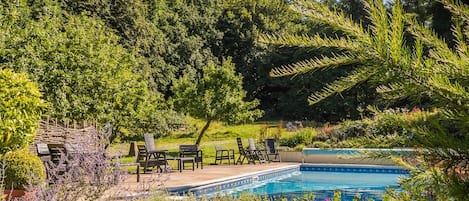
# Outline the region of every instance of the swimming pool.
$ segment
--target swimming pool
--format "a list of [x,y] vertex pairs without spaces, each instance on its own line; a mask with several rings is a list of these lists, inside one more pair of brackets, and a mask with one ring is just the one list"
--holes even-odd
[[199,197],[204,195],[209,197],[217,194],[234,195],[240,195],[241,193],[250,192],[259,195],[268,195],[271,199],[303,197],[306,194],[314,193],[317,200],[322,200],[333,197],[334,190],[339,189],[342,194],[342,200],[352,200],[357,193],[363,198],[372,198],[377,201],[382,200],[382,197],[387,187],[398,188],[398,178],[409,173],[405,170],[398,167],[366,165],[306,164],[305,164],[261,172],[254,174],[246,175],[227,180],[183,190],[180,189],[180,194],[190,192]]

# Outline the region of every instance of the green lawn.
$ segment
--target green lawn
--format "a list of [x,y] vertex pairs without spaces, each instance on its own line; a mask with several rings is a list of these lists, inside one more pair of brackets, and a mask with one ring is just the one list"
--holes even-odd
[[[239,137],[243,139],[243,143],[246,147],[248,145],[247,140],[249,138],[259,139],[261,131],[266,125],[262,123],[249,124],[230,126],[226,126],[221,123],[213,123],[205,135],[200,145],[200,149],[202,149],[204,158],[204,165],[208,165],[214,163],[215,153],[215,145],[220,145],[225,149],[234,149],[237,158],[239,153],[238,152],[236,138]],[[177,152],[180,144],[194,144],[198,135],[193,135],[183,132],[177,132],[172,135],[156,139],[155,142],[157,149],[165,149],[171,152]],[[124,155],[128,154],[130,143],[119,143],[112,146],[114,148]],[[136,157],[127,157],[122,160],[125,162],[136,162]],[[267,136],[271,135],[274,133],[278,132],[277,129],[268,129]],[[140,144],[144,144],[143,140],[136,143]],[[197,127],[201,127],[199,122]],[[270,125],[274,125],[271,122]]]

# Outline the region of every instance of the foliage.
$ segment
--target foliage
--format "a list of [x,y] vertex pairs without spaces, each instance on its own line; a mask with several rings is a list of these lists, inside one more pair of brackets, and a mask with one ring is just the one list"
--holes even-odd
[[[179,199],[186,201],[200,200],[204,201],[208,200],[223,201],[263,201],[272,200],[272,197],[269,197],[269,195],[256,195],[251,192],[246,193],[242,193],[239,195],[225,195],[221,193],[216,195],[212,198],[208,198],[204,196],[201,198],[197,198],[193,195],[190,195],[182,197]],[[276,197],[275,200],[285,201],[289,200],[294,201],[315,201],[316,199],[314,193],[306,193],[301,197],[295,198],[297,197],[289,198],[280,198]],[[170,199],[164,192],[157,192],[152,194],[149,198],[141,199],[143,201],[166,201]],[[334,194],[332,199],[340,201],[341,199],[341,192],[337,189]],[[327,198],[324,200],[332,200],[328,198]]]
[[242,88],[242,77],[234,72],[234,66],[230,60],[225,60],[220,68],[213,63],[209,63],[203,70],[203,77],[195,83],[191,80],[191,76],[188,72],[182,79],[176,80],[172,88],[174,95],[173,99],[175,107],[184,113],[187,113],[196,118],[204,119],[208,122],[201,131],[195,144],[199,144],[204,133],[212,121],[222,120],[231,123],[237,123],[249,121],[253,121],[262,115],[262,111],[255,109],[259,104],[257,100],[251,101],[244,101],[246,93]]
[[19,149],[17,150],[8,152],[3,156],[4,158],[3,162],[6,164],[4,185],[5,189],[24,189],[31,185],[36,185],[43,184],[46,179],[46,175],[44,166],[42,162],[39,157],[32,153],[24,149]]
[[9,69],[0,69],[0,156],[8,151],[27,147],[36,134],[42,112],[45,107],[45,103],[40,99],[41,95],[36,84],[30,81],[25,73],[16,73]]
[[[420,24],[413,18],[405,16],[400,1],[394,3],[389,13],[381,1],[369,1],[363,2],[371,22],[367,31],[361,25],[348,18],[344,14],[335,12],[316,2],[298,1],[292,8],[307,17],[330,26],[343,32],[346,36],[336,38],[316,36],[280,35],[265,36],[262,41],[272,43],[290,45],[301,44],[314,47],[341,49],[340,53],[329,56],[327,55],[280,67],[271,71],[271,76],[284,76],[310,72],[327,68],[347,67],[351,64],[356,64],[354,70],[348,75],[329,84],[321,91],[313,93],[309,98],[311,104],[317,103],[334,94],[343,92],[363,82],[371,82],[379,85],[376,90],[385,98],[391,100],[413,99],[418,101],[423,99],[428,100],[430,106],[440,108],[439,114],[430,119],[421,119],[421,124],[410,124],[405,128],[415,134],[414,146],[421,147],[427,149],[425,161],[430,164],[422,169],[427,170],[434,167],[440,170],[442,179],[438,188],[430,187],[426,190],[432,194],[439,194],[443,192],[450,192],[451,199],[462,200],[467,197],[469,182],[466,169],[468,154],[468,124],[467,124],[469,96],[467,85],[468,48],[467,39],[469,35],[467,28],[469,21],[469,8],[458,1],[442,1],[455,15],[453,22],[453,34],[455,38],[455,49],[450,48],[447,43],[424,25]],[[408,45],[404,39],[405,29],[415,38],[415,43]],[[437,175],[433,175],[433,180],[439,180]],[[433,197],[428,195],[428,200]]]
[[47,114],[60,119],[87,120],[97,120],[101,123],[111,123],[115,135],[121,135],[123,130],[134,128],[142,115],[155,115],[145,111],[150,104],[158,106],[163,98],[157,93],[150,93],[144,77],[137,73],[136,65],[140,62],[134,53],[128,51],[119,44],[119,38],[102,22],[86,15],[70,15],[62,10],[58,2],[52,0],[40,3],[28,4],[22,0],[18,6],[13,3],[5,2],[0,13],[0,21],[2,25],[0,41],[0,63],[4,66],[23,72],[27,72],[33,80],[38,83],[46,101],[50,104]]
[[312,139],[314,138],[316,134],[316,130],[313,128],[303,128],[305,129],[301,129],[292,134],[291,134],[287,137],[281,138],[280,141],[280,145],[283,146],[287,146],[292,148],[297,146],[298,145],[302,144],[305,145],[309,145],[312,143]]
[[74,14],[85,13],[90,16],[97,16],[120,36],[120,43],[130,51],[134,52],[141,58],[138,69],[144,75],[152,90],[163,92],[167,96],[172,95],[168,90],[173,79],[179,78],[184,70],[199,71],[210,61],[219,62],[213,54],[213,49],[218,49],[222,33],[215,28],[221,10],[218,1],[210,0],[200,0],[190,1],[186,0],[136,1],[100,1],[86,0],[82,1],[64,0],[66,10]]
[[345,116],[357,119],[358,113],[353,110],[365,100],[370,100],[373,93],[365,86],[342,96],[333,97],[326,102],[315,106],[309,106],[305,100],[308,95],[313,91],[320,88],[322,84],[331,81],[331,77],[343,75],[345,72],[341,70],[335,71],[322,71],[314,78],[308,75],[301,75],[290,78],[273,79],[267,75],[271,68],[295,61],[301,60],[308,56],[320,53],[324,51],[314,49],[294,48],[283,47],[279,48],[270,48],[259,42],[257,37],[264,33],[282,33],[287,32],[301,34],[309,33],[334,34],[330,29],[313,22],[289,9],[291,1],[277,0],[262,0],[246,1],[240,0],[230,4],[222,14],[218,25],[224,34],[223,40],[224,54],[232,57],[238,72],[242,73],[245,78],[243,85],[247,92],[248,97],[257,98],[261,103],[260,108],[264,110],[266,119],[306,120],[311,119],[318,121],[337,121]]
[[328,143],[320,141],[315,141],[312,143],[312,147],[315,148],[321,148],[325,149],[333,147]]

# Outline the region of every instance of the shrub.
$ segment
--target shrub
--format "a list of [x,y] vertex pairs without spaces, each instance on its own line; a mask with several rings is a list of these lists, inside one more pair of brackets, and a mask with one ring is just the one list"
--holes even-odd
[[331,148],[332,146],[328,143],[319,141],[315,141],[315,143],[314,141],[312,145],[313,147],[314,148]]
[[297,146],[298,145],[303,144],[307,144],[305,145],[311,144],[312,140],[316,135],[316,130],[311,128],[306,128],[298,131],[289,137],[283,138],[280,140],[280,144],[283,146],[287,146],[292,148]]
[[43,101],[40,98],[41,95],[36,85],[28,79],[26,74],[22,73],[15,73],[11,70],[7,69],[0,69],[0,155],[5,153],[8,151],[26,147],[32,140],[36,133],[38,126],[38,121],[41,116],[42,109],[45,105]]
[[5,173],[5,178],[4,182],[6,190],[11,188],[16,189],[23,189],[29,185],[37,185],[45,182],[46,176],[45,169],[41,160],[35,155],[24,149],[21,149],[9,152],[4,155],[4,163],[6,164]]

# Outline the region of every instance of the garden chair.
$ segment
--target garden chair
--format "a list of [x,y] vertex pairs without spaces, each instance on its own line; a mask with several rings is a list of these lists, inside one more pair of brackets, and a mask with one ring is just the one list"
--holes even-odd
[[243,163],[246,159],[249,165],[251,163],[255,164],[255,160],[250,151],[246,150],[243,145],[242,142],[241,138],[237,138],[237,142],[240,156],[239,156],[237,161],[236,164],[243,164]]
[[51,154],[47,145],[47,144],[42,143],[38,143],[37,145],[36,143],[37,153],[42,162],[46,164],[47,163],[51,162]]
[[[149,166],[153,167],[155,166],[162,172],[167,169],[167,164],[166,155],[167,151],[165,150],[157,150],[156,148],[153,134],[147,134],[149,133],[145,134],[144,133],[145,147],[145,153],[141,154],[145,156],[144,165],[144,172],[145,174]],[[141,151],[139,149],[139,155]],[[162,167],[160,166],[164,166],[164,170]]]
[[[265,143],[266,153],[267,160],[270,161],[281,162],[280,156],[277,149],[276,148],[275,143],[275,139],[269,138],[264,140]],[[274,158],[272,160],[270,156],[274,156]]]
[[230,161],[233,160],[233,164],[235,164],[235,160],[234,151],[233,149],[221,149],[223,148],[219,145],[216,145],[215,147],[216,151],[215,162],[216,165],[219,160],[221,165],[223,162],[223,160],[228,160],[228,164],[230,164]]
[[[179,154],[180,158],[190,157],[194,157],[194,158],[197,168],[199,167],[199,162],[202,170],[203,168],[203,154],[202,150],[200,150],[199,151],[197,143],[193,145],[180,145],[179,148]],[[182,164],[183,167],[180,168],[182,168],[184,167],[184,163],[192,162],[190,161],[183,161]]]
[[249,138],[248,140],[249,146],[249,150],[254,158],[254,160],[258,160],[261,163],[265,163],[266,161],[266,156],[264,155],[265,151],[266,150],[261,150],[257,149],[253,138]]

